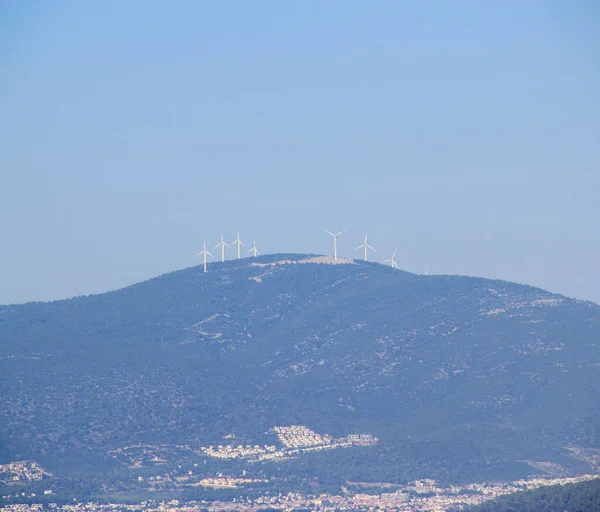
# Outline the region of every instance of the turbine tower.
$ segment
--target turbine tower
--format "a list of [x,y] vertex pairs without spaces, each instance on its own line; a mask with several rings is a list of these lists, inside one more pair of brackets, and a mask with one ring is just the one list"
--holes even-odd
[[203,260],[204,266],[204,271],[206,274],[207,270],[207,255],[213,256],[210,252],[206,250],[206,240],[204,237],[204,240],[203,251],[199,252],[195,257],[202,255],[204,256]]
[[213,249],[215,249],[219,247],[221,247],[221,262],[224,262],[225,258],[225,247],[231,247],[231,245],[226,243],[224,240],[224,236],[222,231],[221,236],[221,242],[214,247]]
[[331,235],[333,238],[334,256],[334,260],[337,260],[337,237],[344,233],[346,231],[344,230],[340,231],[339,233],[335,234],[325,229],[324,231]]
[[367,237],[367,233],[365,233],[365,239],[364,244],[361,245],[354,249],[357,250],[363,248],[364,248],[364,261],[368,261],[368,249],[376,250],[373,247],[368,244]]
[[241,246],[243,246],[244,245],[240,238],[239,228],[238,230],[237,239],[230,244],[232,245],[236,245],[237,243],[237,259],[240,259],[241,257]]
[[394,251],[391,259],[383,260],[382,259],[381,263],[385,263],[390,262],[392,268],[400,269],[395,260],[397,249],[394,249]]
[[254,244],[252,248],[248,251],[247,251],[248,253],[252,252],[254,257],[256,257],[259,253],[259,252],[256,246],[256,242],[254,239]]

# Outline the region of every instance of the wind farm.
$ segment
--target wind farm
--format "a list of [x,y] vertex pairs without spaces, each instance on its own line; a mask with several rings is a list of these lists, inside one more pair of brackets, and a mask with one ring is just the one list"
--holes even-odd
[[[228,249],[235,247],[236,251],[234,259],[243,259],[242,247],[246,247],[242,240],[240,231],[238,228],[235,240],[228,243],[222,230],[220,240],[212,249],[220,249],[220,258],[221,262],[225,262]],[[333,238],[332,251],[329,256],[319,257],[324,260],[328,258],[331,263],[341,261],[348,262],[354,259],[340,258],[339,251],[338,237],[346,233],[346,229],[336,232],[329,231],[327,228],[323,230]],[[362,250],[363,254],[362,261],[369,262],[369,251],[377,251],[368,241],[368,233],[365,231],[364,240],[362,244],[354,248],[354,250]],[[203,271],[207,273],[207,257],[215,258],[206,248],[206,237],[203,243],[203,250],[194,256],[196,257],[203,256]],[[387,264],[394,269],[401,270],[396,260],[397,248],[395,248],[391,258],[385,259],[378,262],[382,264]],[[261,254],[257,246],[256,238],[254,238],[252,247],[245,252],[250,257],[256,257]]]

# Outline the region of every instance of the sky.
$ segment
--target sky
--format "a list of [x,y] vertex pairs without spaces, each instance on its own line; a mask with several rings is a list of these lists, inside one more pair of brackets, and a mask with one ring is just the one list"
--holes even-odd
[[600,213],[600,3],[590,0],[396,1],[178,1],[3,0],[0,9],[0,304],[59,299],[111,290],[201,262],[194,258],[206,236],[209,249],[217,244],[222,230],[231,242],[239,230],[248,250],[255,238],[260,252],[332,253],[332,239],[323,230],[347,230],[339,239],[339,255],[359,258],[362,253],[355,250],[368,231],[373,261],[388,259],[395,247],[400,268],[417,273],[470,275],[516,281],[600,304],[600,240],[597,227]]

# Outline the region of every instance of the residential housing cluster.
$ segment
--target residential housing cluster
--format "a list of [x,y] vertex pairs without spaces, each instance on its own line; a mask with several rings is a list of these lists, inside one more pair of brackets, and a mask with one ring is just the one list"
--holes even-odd
[[0,482],[7,484],[14,484],[18,483],[36,481],[51,477],[51,473],[45,469],[39,464],[33,461],[24,460],[5,464],[0,464]]
[[288,427],[282,426],[273,427],[271,431],[275,433],[285,448],[301,448],[313,446],[326,445],[331,444],[335,439],[329,435],[321,435],[304,426],[294,425]]
[[305,426],[297,425],[290,426],[275,426],[267,432],[276,434],[282,448],[274,445],[241,445],[236,446],[228,445],[209,446],[200,448],[200,453],[207,456],[224,459],[247,459],[260,461],[267,460],[281,459],[297,455],[301,453],[347,447],[355,445],[373,445],[379,440],[370,434],[351,434],[344,438],[335,438],[330,435],[316,433]]
[[201,486],[216,488],[237,488],[242,486],[246,484],[257,483],[261,482],[266,483],[269,481],[265,479],[235,478],[236,477],[216,477],[214,478],[204,478],[198,482]]

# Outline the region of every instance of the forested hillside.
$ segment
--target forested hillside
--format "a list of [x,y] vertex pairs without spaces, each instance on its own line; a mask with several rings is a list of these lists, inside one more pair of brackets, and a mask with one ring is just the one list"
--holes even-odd
[[517,493],[505,496],[468,509],[468,512],[600,512],[600,478],[591,481],[573,484],[544,487],[530,491]]
[[[177,466],[183,460],[215,468],[249,464],[266,474],[302,475],[338,485],[346,480],[402,482],[417,478],[434,478],[444,482],[518,478],[531,474],[579,474],[593,471],[598,464],[594,449],[600,449],[600,307],[518,284],[470,277],[416,275],[375,264],[297,255],[275,255],[209,265],[207,274],[199,266],[175,272],[118,291],[63,301],[0,306],[0,458],[4,461],[33,459],[60,473],[80,466],[91,472],[120,470],[133,464],[126,447],[146,446],[146,466],[155,458]],[[335,446],[351,435],[368,435],[377,441],[347,448],[300,450],[275,462],[271,459],[255,464],[250,456],[224,460],[206,451],[211,445],[285,448],[272,431],[274,427],[304,426]]]

